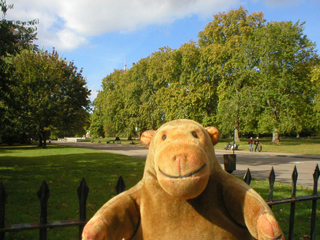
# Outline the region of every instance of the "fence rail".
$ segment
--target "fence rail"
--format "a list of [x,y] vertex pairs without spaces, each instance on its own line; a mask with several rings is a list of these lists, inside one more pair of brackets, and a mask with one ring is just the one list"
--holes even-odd
[[[45,180],[43,181],[37,193],[40,203],[40,223],[30,223],[9,225],[5,225],[5,211],[6,201],[8,196],[3,182],[0,182],[0,240],[5,240],[5,232],[11,232],[29,230],[39,230],[39,240],[47,240],[47,229],[66,227],[77,226],[79,227],[79,233],[78,238],[81,240],[81,236],[83,228],[87,221],[86,214],[87,197],[89,193],[89,189],[84,178],[83,178],[77,190],[79,201],[79,219],[71,220],[64,220],[48,222],[47,219],[48,215],[47,214],[48,201],[50,194],[50,190]],[[313,177],[314,182],[313,187],[313,194],[311,195],[296,197],[296,188],[298,177],[297,167],[295,167],[292,174],[292,193],[291,198],[278,199],[274,200],[273,198],[275,178],[276,175],[274,169],[272,168],[269,175],[269,193],[267,203],[270,207],[281,204],[290,204],[291,206],[290,210],[289,229],[289,233],[287,239],[292,240],[294,229],[296,202],[307,201],[312,201],[312,208],[310,228],[310,240],[316,240],[316,219],[317,201],[320,197],[318,193],[319,165],[317,165],[314,172]],[[117,194],[125,190],[125,184],[122,176],[120,176],[115,187]],[[250,169],[248,169],[243,179],[249,186],[252,179]]]

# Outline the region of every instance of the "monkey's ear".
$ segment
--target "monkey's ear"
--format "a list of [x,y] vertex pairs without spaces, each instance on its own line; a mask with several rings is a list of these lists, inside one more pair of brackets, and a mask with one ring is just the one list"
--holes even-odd
[[219,142],[220,138],[220,133],[218,129],[214,127],[209,126],[211,127],[206,127],[206,129],[211,139],[213,145],[215,145]]
[[143,146],[146,146],[144,147],[149,148],[150,143],[152,139],[156,132],[157,131],[152,130],[148,130],[144,132],[143,132],[140,138],[140,140]]

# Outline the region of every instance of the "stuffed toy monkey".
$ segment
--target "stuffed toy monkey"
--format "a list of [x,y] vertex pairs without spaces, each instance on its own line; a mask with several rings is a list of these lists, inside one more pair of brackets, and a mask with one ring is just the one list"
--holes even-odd
[[157,131],[150,130],[143,133],[141,137],[142,144],[149,149],[146,161],[143,178],[132,188],[114,197],[101,207],[86,225],[83,231],[83,240],[127,240],[131,239],[140,240],[207,240],[211,239],[228,240],[234,239],[239,240],[260,239],[258,240],[284,239],[283,234],[272,212],[261,196],[245,183],[226,172],[222,169],[215,155],[213,146],[220,140],[220,132],[214,127],[205,128],[197,122],[183,119],[169,122],[160,127]]

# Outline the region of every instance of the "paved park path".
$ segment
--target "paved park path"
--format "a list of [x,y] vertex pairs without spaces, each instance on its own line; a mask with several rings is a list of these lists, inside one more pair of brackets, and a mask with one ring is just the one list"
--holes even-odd
[[[291,183],[291,178],[294,167],[297,166],[298,176],[298,185],[309,187],[313,187],[313,176],[317,163],[320,167],[320,155],[307,155],[283,153],[261,152],[235,151],[237,164],[236,169],[232,174],[238,176],[244,176],[248,168],[250,169],[252,177],[259,180],[267,180],[272,167],[274,168],[277,182]],[[135,157],[146,158],[148,150],[142,146],[138,145],[120,144],[93,143],[87,142],[62,142],[54,141],[53,144],[66,145],[76,147],[93,149],[115,153]],[[217,157],[223,168],[223,154],[232,154],[232,151],[222,150],[215,150]]]

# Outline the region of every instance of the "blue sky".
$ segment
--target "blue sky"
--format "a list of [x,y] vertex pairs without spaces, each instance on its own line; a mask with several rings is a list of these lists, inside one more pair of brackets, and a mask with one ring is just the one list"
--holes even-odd
[[38,30],[38,46],[50,51],[55,47],[61,57],[74,62],[79,69],[83,68],[83,74],[87,79],[88,88],[92,91],[91,99],[95,98],[98,90],[101,90],[102,79],[117,69],[123,69],[126,59],[128,68],[141,59],[150,55],[161,47],[168,46],[174,49],[191,40],[197,41],[197,35],[213,19],[213,15],[243,6],[250,13],[262,11],[267,21],[281,21],[306,22],[304,32],[310,40],[316,43],[319,50],[320,38],[320,0],[28,0],[7,0],[7,4],[14,4],[14,9],[8,11],[6,19],[25,20],[39,19]]

